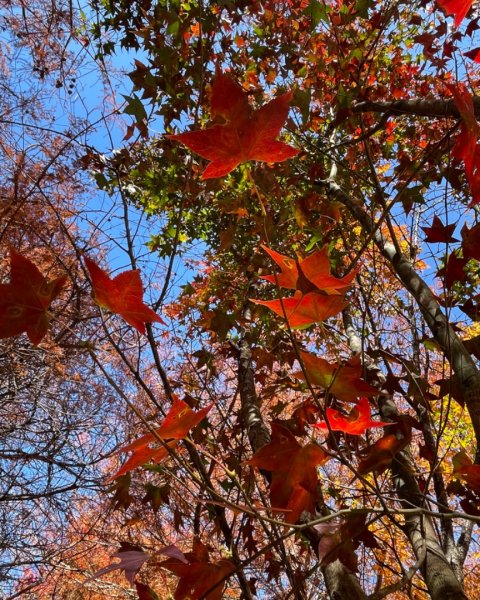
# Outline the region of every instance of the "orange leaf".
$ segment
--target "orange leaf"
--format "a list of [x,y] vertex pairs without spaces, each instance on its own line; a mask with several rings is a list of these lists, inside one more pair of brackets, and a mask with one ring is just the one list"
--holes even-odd
[[457,475],[464,480],[468,488],[480,495],[480,465],[474,464],[465,452],[461,451],[454,456],[452,460],[453,464],[453,473]]
[[[156,436],[152,433],[146,434],[129,444],[118,450],[118,453],[127,452],[133,452],[133,454],[120,469],[117,473],[107,481],[111,481],[141,465],[145,464],[151,460],[158,463],[165,459],[169,454],[169,449],[174,449],[178,443],[177,441],[169,442],[163,446],[158,446],[158,439],[167,440],[179,440],[184,438],[188,435],[189,431],[202,421],[213,405],[213,403],[195,413],[185,402],[175,396],[173,404],[161,425],[156,430]],[[151,448],[151,444],[155,444],[155,447]]]
[[361,474],[366,474],[373,471],[381,472],[389,466],[397,452],[398,452],[409,443],[410,438],[399,438],[394,434],[389,434],[384,436],[363,451],[363,459],[359,462],[358,471]]
[[352,435],[363,435],[367,429],[391,425],[392,423],[370,420],[371,414],[368,398],[362,397],[357,404],[352,410],[348,416],[345,416],[337,410],[330,408],[326,408],[326,418],[327,422],[324,421],[314,424],[313,427],[328,431],[328,424],[331,430],[340,431]]
[[142,438],[150,438],[141,444],[137,445],[135,449],[127,446],[119,450],[118,452],[134,451],[132,455],[122,466],[117,473],[108,479],[106,483],[109,483],[128,472],[133,470],[142,465],[152,462],[159,464],[169,456],[169,449],[173,451],[178,444],[176,440],[165,443],[165,446],[150,447],[151,444],[158,440],[150,433]]
[[202,175],[202,179],[216,178],[225,176],[242,163],[252,160],[271,162],[282,162],[297,155],[299,151],[283,142],[276,140],[288,116],[289,105],[293,95],[291,91],[271,101],[256,111],[252,111],[247,98],[240,85],[218,70],[212,89],[211,104],[212,116],[220,116],[227,122],[222,125],[215,125],[209,129],[165,136],[183,144],[199,155],[211,161]]
[[0,338],[6,338],[18,335],[25,331],[33,344],[39,344],[48,331],[50,317],[48,310],[51,303],[59,294],[66,281],[66,276],[62,276],[47,283],[45,278],[31,261],[15,251],[14,249],[10,249],[10,258],[11,280],[9,284],[0,284]]
[[351,286],[351,285],[359,270],[353,270],[346,276],[341,279],[331,275],[331,267],[328,255],[328,247],[324,246],[323,248],[305,258],[299,262],[300,269],[307,279],[318,289],[328,294],[334,294]]
[[209,562],[208,550],[204,545],[197,541],[194,545],[192,552],[185,553],[185,558],[189,563],[184,565],[184,562],[174,558],[162,562],[159,566],[163,567],[172,572],[180,578],[174,596],[175,600],[198,600],[201,598],[208,600],[222,600],[223,594],[224,581],[235,571],[235,565],[229,559],[222,559],[217,562]]
[[267,275],[261,278],[275,284],[277,282],[280,287],[292,289],[296,289],[299,273],[296,260],[281,254],[263,245],[262,244],[262,249],[269,254],[274,261],[281,269],[281,273],[276,275]]
[[150,308],[143,301],[143,288],[140,276],[140,271],[136,270],[125,271],[112,278],[92,260],[85,256],[85,262],[91,278],[93,290],[93,298],[97,304],[123,317],[125,321],[141,333],[145,335],[145,323],[158,322],[165,325],[163,320]]
[[[262,245],[262,247],[276,263],[281,269],[281,273],[277,275],[270,275],[264,276],[261,278],[273,283],[277,283],[281,287],[300,290],[306,293],[311,291],[315,288],[327,294],[338,294],[340,290],[350,287],[359,270],[354,270],[345,277],[341,279],[331,275],[331,269],[330,260],[328,256],[328,247],[326,246],[314,253],[301,260],[296,260],[281,254]],[[307,281],[302,281],[302,274]]]
[[296,523],[303,511],[314,512],[314,507],[317,496],[317,490],[318,480],[315,466],[326,463],[329,457],[320,446],[314,443],[310,443],[305,446],[301,446],[290,431],[278,423],[273,423],[271,442],[256,452],[249,462],[250,465],[272,472],[272,479],[270,487],[270,498],[272,506],[277,509],[284,509],[286,514],[285,520],[290,523]]
[[[360,378],[361,368],[360,362],[357,358],[344,365],[340,365],[336,363],[331,363],[310,353],[301,351],[301,355],[309,380],[312,385],[319,386],[324,388],[341,400],[349,402],[354,402],[360,395],[371,396],[379,395],[379,390],[375,388]],[[298,372],[293,375],[301,379],[305,379],[303,372]]]
[[346,305],[343,296],[336,295],[332,296],[322,295],[312,292],[304,295],[299,291],[292,297],[283,298],[269,301],[265,301],[249,299],[256,304],[266,306],[283,318],[286,316],[291,328],[304,327],[314,323],[320,322],[339,313]]

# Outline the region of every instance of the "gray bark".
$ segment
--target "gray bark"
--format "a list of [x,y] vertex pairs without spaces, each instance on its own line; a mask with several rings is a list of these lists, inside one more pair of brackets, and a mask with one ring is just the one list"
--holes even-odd
[[[436,99],[414,98],[416,99],[399,100],[382,102],[368,101],[360,102],[351,106],[351,112],[356,113],[374,112],[381,113],[390,113],[395,116],[400,114],[441,118],[449,117],[459,119],[460,114],[453,99]],[[476,116],[480,118],[480,97],[473,97],[474,112]]]
[[[450,562],[445,554],[437,536],[431,517],[427,515],[417,514],[408,514],[405,519],[405,530],[416,557],[421,562],[420,569],[432,600],[468,600]],[[403,508],[427,508],[425,496],[420,490],[415,475],[415,468],[410,454],[409,447],[396,454],[392,462],[391,469],[397,493]],[[393,400],[381,396],[379,400],[381,418],[388,418],[394,421],[398,414]]]

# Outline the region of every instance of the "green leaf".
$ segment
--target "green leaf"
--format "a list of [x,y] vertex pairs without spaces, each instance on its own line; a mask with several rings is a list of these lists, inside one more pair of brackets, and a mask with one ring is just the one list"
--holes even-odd
[[317,0],[311,0],[308,6],[304,12],[310,17],[311,21],[311,29],[314,29],[321,21],[328,22],[328,7],[324,3]]
[[123,95],[124,98],[127,104],[123,111],[124,113],[135,117],[136,121],[140,123],[147,120],[147,115],[144,107],[139,97],[134,93],[133,96],[129,96]]

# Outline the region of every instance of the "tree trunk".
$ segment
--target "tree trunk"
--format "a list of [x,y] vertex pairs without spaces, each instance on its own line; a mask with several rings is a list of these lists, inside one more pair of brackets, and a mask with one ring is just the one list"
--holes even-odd
[[[417,560],[421,561],[420,569],[432,600],[468,600],[439,541],[430,516],[420,514],[407,514],[405,518],[405,530]],[[429,508],[426,504],[426,500],[419,487],[415,475],[415,470],[408,447],[395,455],[391,467],[397,493],[403,507],[407,509],[418,508]],[[392,399],[380,396],[379,401],[380,413],[382,417],[394,421],[398,414],[394,403]],[[387,432],[389,428],[385,428]]]

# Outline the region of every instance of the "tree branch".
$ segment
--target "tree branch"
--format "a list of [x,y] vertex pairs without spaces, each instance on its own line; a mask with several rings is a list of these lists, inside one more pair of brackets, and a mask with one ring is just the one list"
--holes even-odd
[[[435,99],[415,98],[409,99],[382,102],[368,101],[360,102],[351,106],[350,109],[353,113],[364,113],[368,112],[385,113],[390,113],[393,115],[407,115],[422,116],[436,118],[460,118],[460,114],[453,99]],[[473,101],[475,115],[480,118],[480,97],[474,96]]]

